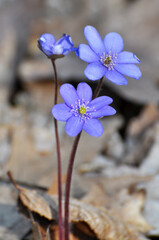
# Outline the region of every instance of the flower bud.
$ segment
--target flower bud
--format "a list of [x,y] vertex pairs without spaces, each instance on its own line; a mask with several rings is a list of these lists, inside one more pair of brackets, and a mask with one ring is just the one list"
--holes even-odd
[[73,48],[73,43],[71,38],[69,35],[63,34],[63,36],[59,39],[56,42],[53,35],[49,33],[46,33],[41,35],[39,40],[38,41],[38,46],[39,48],[48,58],[55,59],[63,57],[69,53],[71,51],[75,51],[75,48]]

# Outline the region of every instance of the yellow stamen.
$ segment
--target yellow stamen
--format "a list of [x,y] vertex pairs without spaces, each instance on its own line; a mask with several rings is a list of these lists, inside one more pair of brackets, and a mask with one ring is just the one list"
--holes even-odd
[[80,114],[84,115],[86,112],[86,107],[82,105],[82,107],[81,105],[79,111],[80,113]]

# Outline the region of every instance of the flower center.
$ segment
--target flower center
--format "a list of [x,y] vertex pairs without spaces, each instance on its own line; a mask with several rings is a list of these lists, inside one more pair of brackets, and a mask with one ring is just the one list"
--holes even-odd
[[85,105],[83,104],[84,105],[80,106],[79,111],[80,114],[83,115],[85,114],[87,110]]
[[62,54],[63,50],[63,48],[61,44],[57,44],[59,45],[55,45],[53,49],[53,53],[58,55]]
[[71,105],[72,108],[71,111],[74,115],[76,117],[82,118],[80,119],[85,121],[86,121],[86,120],[91,118],[91,114],[90,110],[92,111],[96,111],[94,109],[90,109],[90,107],[88,106],[89,102],[90,101],[86,101],[83,99],[78,99],[78,101],[76,101],[74,105]]
[[100,60],[102,64],[103,62],[104,66],[106,66],[108,70],[114,70],[114,66],[116,65],[117,59],[117,54],[113,53],[112,55],[110,51],[109,54],[106,55],[104,51],[103,56],[100,57]]
[[108,67],[111,63],[112,61],[111,56],[108,55],[104,60],[104,62],[103,60],[104,65]]

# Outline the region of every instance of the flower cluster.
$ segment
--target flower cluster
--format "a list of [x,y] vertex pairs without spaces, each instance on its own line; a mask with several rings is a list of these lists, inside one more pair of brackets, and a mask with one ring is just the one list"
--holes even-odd
[[[138,80],[142,75],[139,67],[134,64],[139,64],[140,60],[132,53],[127,51],[123,51],[124,45],[122,37],[118,33],[112,32],[107,34],[103,41],[97,30],[91,26],[85,26],[84,33],[89,45],[83,44],[79,45],[78,49],[73,47],[73,43],[70,36],[65,34],[58,40],[56,42],[53,35],[48,33],[42,35],[38,41],[38,46],[46,56],[54,60],[67,54],[74,50],[79,58],[88,63],[84,73],[88,79],[93,81],[101,79],[105,76],[109,80],[114,83],[120,85],[127,85],[127,80],[124,75],[134,78]],[[73,86],[69,84],[65,84],[61,86],[60,91],[65,103],[55,105],[52,110],[52,114],[57,120],[66,121],[65,131],[70,136],[76,136],[82,129],[91,135],[96,137],[101,136],[103,132],[103,128],[98,118],[115,114],[115,109],[107,105],[113,102],[110,97],[102,96],[92,100],[92,91],[88,84],[84,83],[80,83],[75,91]]]
[[63,84],[60,88],[60,93],[65,103],[55,105],[52,110],[52,113],[55,118],[60,121],[66,121],[65,130],[68,135],[73,137],[80,133],[82,129],[92,136],[97,137],[101,136],[103,132],[103,128],[102,125],[98,119],[105,116],[112,115],[116,113],[115,109],[108,105],[114,101],[110,97],[104,96],[98,97],[92,100],[92,91],[91,87],[87,84],[82,82],[77,85],[77,90],[70,84]]
[[[54,102],[55,104],[52,109],[52,114],[54,117],[54,121],[57,155],[58,177],[58,213],[59,239],[63,240],[62,199],[61,162],[60,147],[57,124],[57,120],[66,122],[65,126],[65,130],[68,135],[72,137],[77,136],[75,139],[70,156],[66,178],[64,214],[65,216],[64,220],[65,240],[69,240],[69,206],[70,190],[73,166],[76,152],[80,137],[80,132],[83,130],[90,135],[94,137],[100,137],[103,132],[103,127],[99,119],[103,117],[116,114],[116,110],[109,105],[114,101],[109,96],[103,96],[97,97],[103,80],[104,76],[113,83],[120,85],[127,85],[127,80],[124,75],[137,79],[141,78],[141,72],[139,68],[136,64],[140,63],[139,59],[132,52],[123,51],[124,46],[122,37],[117,33],[112,32],[106,35],[103,41],[96,28],[89,26],[85,26],[84,33],[89,45],[83,44],[79,45],[78,49],[73,47],[73,44],[70,36],[65,34],[59,39],[56,42],[54,36],[48,33],[42,35],[38,41],[38,46],[43,53],[49,58],[51,59],[54,71],[55,81],[55,95]],[[73,85],[67,83],[62,85],[60,88],[60,93],[64,101],[64,103],[57,104],[57,93],[58,85],[55,61],[56,59],[64,56],[72,51],[74,51],[79,58],[88,63],[88,64],[84,72],[85,76],[90,80],[94,81],[100,79],[94,94],[92,93],[92,89],[88,84],[83,82],[79,83],[76,90]]]

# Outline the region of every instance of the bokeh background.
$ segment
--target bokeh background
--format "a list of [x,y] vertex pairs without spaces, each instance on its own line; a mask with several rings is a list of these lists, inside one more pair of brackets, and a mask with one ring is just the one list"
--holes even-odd
[[[159,112],[158,108],[159,98],[159,0],[152,0],[37,0],[0,0],[0,179],[2,183],[8,180],[6,173],[9,169],[17,181],[42,187],[48,188],[56,175],[56,156],[53,121],[51,114],[51,109],[53,105],[54,89],[54,77],[51,63],[37,47],[37,40],[41,34],[48,32],[53,34],[57,40],[63,33],[70,34],[76,48],[81,43],[86,43],[83,32],[85,25],[91,25],[97,28],[103,38],[109,32],[117,32],[122,35],[125,45],[124,49],[135,53],[141,61],[140,67],[143,74],[141,79],[137,80],[128,78],[128,86],[118,86],[104,79],[101,93],[113,97],[114,101],[113,105],[117,110],[117,116],[102,119],[105,132],[101,138],[95,139],[83,133],[77,154],[74,180],[76,184],[73,194],[77,197],[82,191],[78,180],[82,174],[89,172],[102,173],[106,177],[134,174],[150,174],[159,175]],[[79,81],[85,81],[95,88],[96,82],[87,81],[83,73],[86,65],[72,53],[64,58],[57,61],[58,77],[60,84],[67,82],[77,85]],[[64,174],[66,169],[73,139],[65,135],[63,122],[59,124]],[[83,167],[82,163],[91,163],[97,158],[94,165],[87,165]],[[119,164],[123,169],[118,171]],[[60,95],[58,101],[62,101]]]
[[[150,1],[146,0],[109,0],[105,1],[101,0],[97,1],[93,0],[33,0],[0,0],[0,6],[0,93],[0,132],[1,150],[0,165],[2,166],[0,174],[5,177],[6,171],[9,168],[15,172],[16,177],[25,181],[34,182],[38,171],[34,174],[34,169],[30,164],[35,165],[37,169],[42,163],[41,169],[50,169],[48,162],[49,160],[52,165],[51,156],[54,144],[54,137],[52,117],[50,113],[53,104],[54,86],[54,79],[52,67],[50,62],[46,57],[37,47],[37,40],[42,33],[49,32],[53,34],[57,40],[64,33],[70,34],[76,47],[81,43],[86,42],[83,32],[85,25],[91,25],[96,27],[103,37],[110,31],[114,31],[120,33],[124,39],[125,45],[125,50],[132,51],[140,58],[141,62],[140,67],[143,74],[142,78],[138,81],[132,79],[128,79],[129,83],[127,86],[118,86],[105,79],[102,89],[102,94],[106,94],[114,98],[114,105],[118,112],[126,120],[126,124],[120,128],[123,135],[130,119],[138,114],[142,108],[150,103],[157,105],[159,100],[159,77],[158,73],[159,61],[159,0]],[[94,88],[96,84],[87,80],[83,74],[86,64],[79,59],[73,53],[62,59],[57,61],[58,76],[61,83],[66,82],[70,82],[76,85],[80,81],[86,81]],[[50,175],[44,176],[48,180],[36,179],[36,181],[41,181],[44,185],[48,186],[52,174],[50,170]],[[63,137],[63,126],[61,123],[61,137]],[[88,151],[83,150],[86,155]],[[68,155],[64,153],[66,159]]]

